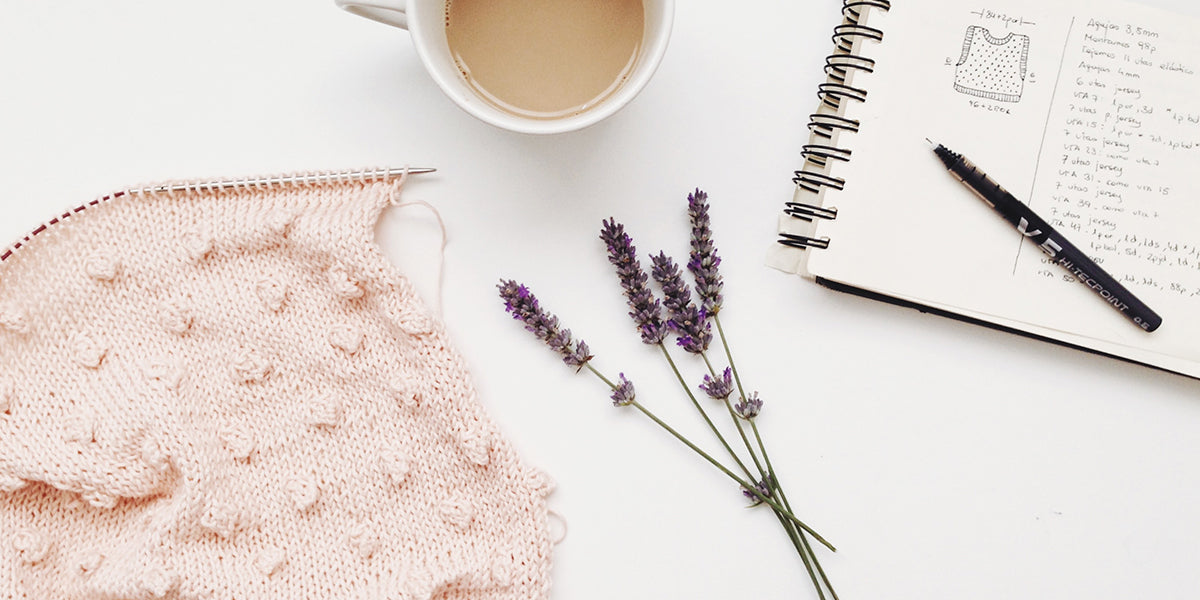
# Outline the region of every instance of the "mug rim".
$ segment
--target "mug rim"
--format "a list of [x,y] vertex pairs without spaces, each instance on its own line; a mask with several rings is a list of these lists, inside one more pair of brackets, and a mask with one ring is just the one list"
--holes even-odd
[[[579,114],[553,119],[535,119],[512,114],[493,106],[473,91],[457,75],[457,67],[447,74],[445,65],[435,64],[431,44],[438,43],[449,49],[444,34],[438,40],[426,37],[426,20],[432,17],[424,16],[422,6],[427,6],[432,2],[444,7],[445,0],[408,0],[407,7],[409,31],[418,55],[426,70],[444,94],[458,107],[479,120],[505,130],[528,134],[543,135],[562,133],[583,129],[604,120],[617,112],[635,98],[648,83],[657,70],[665,54],[673,27],[674,0],[643,0],[644,4],[654,2],[661,8],[661,18],[658,28],[643,39],[643,48],[637,64],[630,76],[615,92],[593,107]],[[435,22],[445,22],[440,14]]]

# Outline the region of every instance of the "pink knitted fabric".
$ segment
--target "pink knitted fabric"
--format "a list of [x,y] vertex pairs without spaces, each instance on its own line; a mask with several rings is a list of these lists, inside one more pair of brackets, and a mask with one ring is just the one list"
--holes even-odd
[[545,498],[552,488],[547,477],[523,463],[479,405],[461,358],[452,350],[442,325],[425,310],[410,283],[390,264],[372,240],[376,220],[403,183],[395,180],[118,195],[51,225],[4,256],[0,271],[0,598],[121,599],[539,599],[548,596],[550,551]]

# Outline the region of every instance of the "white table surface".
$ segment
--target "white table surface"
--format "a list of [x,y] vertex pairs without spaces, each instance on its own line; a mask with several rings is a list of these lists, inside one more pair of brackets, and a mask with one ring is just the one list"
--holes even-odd
[[[697,185],[709,192],[728,299],[722,315],[745,379],[768,403],[759,422],[798,514],[840,548],[821,557],[842,599],[1193,598],[1200,590],[1200,434],[1200,381],[838,293],[763,266],[782,204],[788,200],[839,2],[681,0],[668,55],[648,88],[620,114],[591,129],[549,138],[514,135],[477,122],[449,102],[425,74],[405,33],[343,13],[330,0],[169,2],[60,0],[4,3],[0,20],[0,239],[13,240],[56,212],[127,185],[159,180],[387,165],[436,166],[438,174],[411,179],[405,198],[435,204],[449,230],[441,304],[446,325],[472,371],[483,404],[528,461],[548,471],[560,484],[551,504],[569,521],[568,537],[555,549],[552,598],[814,598],[806,573],[768,511],[747,509],[738,489],[633,412],[613,409],[599,380],[569,370],[504,314],[494,286],[501,277],[521,279],[593,349],[600,369],[631,374],[645,403],[707,442],[660,357],[637,341],[597,234],[603,217],[624,221],[642,252],[686,253],[685,195]],[[431,306],[438,306],[436,221],[414,206],[385,213],[378,233],[390,255],[411,274]]]

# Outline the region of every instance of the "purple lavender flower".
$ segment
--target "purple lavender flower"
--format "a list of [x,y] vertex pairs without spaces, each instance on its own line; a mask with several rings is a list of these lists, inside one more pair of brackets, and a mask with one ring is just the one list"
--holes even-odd
[[705,313],[710,316],[718,313],[722,306],[723,298],[722,294],[723,280],[718,270],[721,260],[717,254],[713,241],[708,210],[707,193],[697,188],[688,198],[689,206],[688,211],[692,227],[691,250],[687,267],[694,277],[696,284],[696,294]]
[[734,383],[731,368],[727,367],[720,378],[715,378],[705,375],[702,384],[698,387],[712,398],[719,400],[724,400],[728,398],[733,391]]
[[620,373],[619,376],[620,383],[614,389],[611,395],[614,406],[622,407],[633,403],[636,396],[632,382],[625,377],[624,373]]
[[661,251],[658,255],[651,256],[652,268],[652,275],[662,288],[665,298],[663,303],[672,317],[687,310],[692,303],[690,290],[682,278],[682,272],[671,258]]
[[751,420],[758,416],[762,409],[763,403],[759,398],[757,391],[750,393],[748,398],[744,397],[734,405],[734,409],[737,414],[744,419]]
[[[764,497],[770,498],[772,496],[771,487],[767,479],[765,477],[764,479],[755,483],[754,488]],[[762,504],[763,500],[760,497],[750,490],[743,488],[742,491],[743,495],[752,500],[754,505]]]
[[527,287],[512,280],[502,280],[498,285],[499,295],[505,302],[506,311],[516,319],[523,322],[528,331],[532,332],[552,349],[562,355],[564,363],[581,368],[592,358],[588,347],[584,341],[575,342],[572,349],[572,335],[569,329],[560,329],[557,317],[541,308],[537,299]]
[[664,291],[665,299],[663,303],[668,308],[669,318],[667,326],[679,336],[677,342],[685,351],[696,354],[706,351],[712,340],[711,326],[707,320],[706,314],[691,301],[691,294],[682,277],[681,271],[672,259],[661,252],[651,258],[652,264],[651,275]]
[[657,344],[662,342],[668,333],[662,319],[661,303],[653,294],[647,285],[648,278],[636,255],[636,250],[629,235],[625,233],[624,227],[613,219],[603,221],[600,237],[606,244],[610,263],[616,267],[618,277],[631,309],[629,314],[636,324],[643,342],[647,344]]

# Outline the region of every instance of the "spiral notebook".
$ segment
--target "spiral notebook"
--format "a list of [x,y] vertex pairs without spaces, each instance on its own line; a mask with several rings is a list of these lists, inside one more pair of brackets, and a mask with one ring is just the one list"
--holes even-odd
[[[833,31],[834,49],[825,62],[826,79],[819,89],[792,201],[786,203],[769,263],[834,288],[1038,337],[1200,378],[1200,184],[1194,176],[1200,163],[1200,20],[1142,5],[1106,0],[1076,1],[844,0],[843,20]],[[925,138],[941,142],[971,158],[1165,319],[1158,332],[1144,333],[1043,254],[944,170]]]

